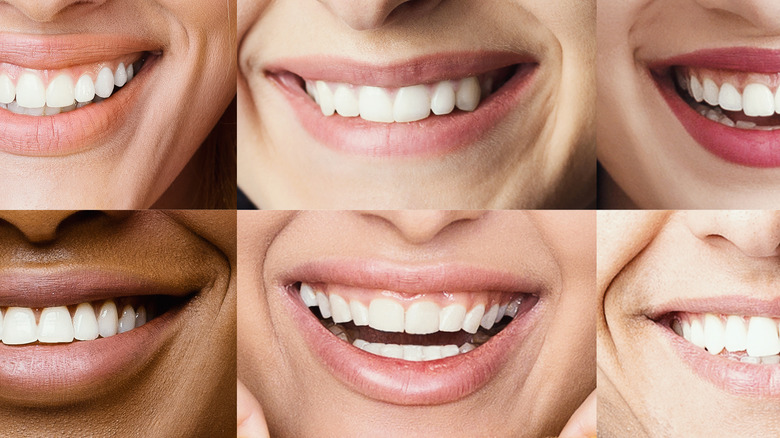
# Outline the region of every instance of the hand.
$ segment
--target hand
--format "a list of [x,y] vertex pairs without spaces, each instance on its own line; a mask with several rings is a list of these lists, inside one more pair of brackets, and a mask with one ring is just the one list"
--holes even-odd
[[269,434],[261,405],[259,403],[251,393],[243,384],[239,379],[237,382],[237,436],[241,438],[269,438]]

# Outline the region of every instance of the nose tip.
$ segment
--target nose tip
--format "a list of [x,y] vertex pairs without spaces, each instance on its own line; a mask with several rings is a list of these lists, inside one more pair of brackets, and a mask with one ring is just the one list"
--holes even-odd
[[432,240],[446,229],[455,223],[475,220],[483,215],[483,211],[421,211],[417,210],[411,211],[397,211],[366,211],[361,214],[381,218],[392,226],[403,239],[412,244],[423,244]]
[[366,0],[362,1],[346,0],[319,0],[329,11],[340,19],[350,27],[356,30],[366,30],[379,28],[385,24],[393,12],[397,10],[402,6],[412,4],[424,6],[417,11],[429,10],[436,6],[441,0]]
[[737,248],[746,256],[759,258],[780,256],[780,212],[760,211],[726,211],[724,212],[688,212],[687,217],[689,227],[696,236],[703,240],[724,239]]
[[93,8],[102,5],[106,0],[7,0],[5,1],[33,21],[42,23],[54,21],[63,11],[73,7],[86,8]]

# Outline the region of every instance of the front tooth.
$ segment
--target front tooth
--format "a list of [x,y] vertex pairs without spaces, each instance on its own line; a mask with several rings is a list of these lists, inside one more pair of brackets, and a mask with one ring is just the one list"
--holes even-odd
[[743,112],[748,116],[772,116],[775,112],[775,108],[774,95],[768,87],[762,84],[748,84],[743,91]]
[[74,338],[78,340],[92,340],[97,339],[99,332],[98,322],[92,305],[88,303],[82,303],[78,305],[73,317],[72,322],[74,333]]
[[461,80],[458,86],[458,89],[456,95],[456,106],[463,111],[474,111],[479,104],[481,91],[479,82],[476,77],[470,77]]
[[41,313],[38,328],[38,333],[37,337],[39,342],[46,343],[66,343],[74,341],[74,329],[71,317],[67,307],[61,306],[59,307],[44,308]]
[[391,123],[394,121],[393,112],[393,103],[387,91],[379,87],[367,86],[363,86],[360,90],[358,99],[359,103],[360,117],[369,121]]
[[401,304],[393,300],[384,298],[378,298],[372,300],[369,305],[368,313],[369,327],[382,331],[391,332],[403,332],[405,327],[404,316],[404,310]]
[[129,305],[124,305],[121,315],[118,322],[118,327],[117,332],[122,333],[126,332],[135,328],[135,323],[136,315],[133,307]]
[[499,308],[498,304],[494,304],[494,305],[490,307],[488,311],[484,313],[484,315],[481,320],[481,326],[488,330],[492,328],[495,323],[496,317],[498,313],[498,308]]
[[442,81],[435,86],[431,100],[431,110],[434,114],[439,115],[449,114],[454,110],[456,98],[454,87],[451,81]]
[[13,83],[9,77],[4,74],[0,74],[0,103],[5,104],[11,103],[15,98],[15,87]]
[[24,73],[18,79],[16,87],[16,101],[19,106],[27,108],[41,108],[45,106],[46,100],[46,91],[43,82],[36,74],[28,73]]
[[139,307],[136,313],[135,327],[137,328],[143,326],[147,321],[147,316],[146,311],[144,306],[139,306]]
[[118,319],[118,315],[116,306],[113,300],[109,300],[104,302],[100,309],[97,320],[98,322],[99,333],[101,337],[107,337],[115,335],[117,333]]
[[718,106],[719,88],[714,81],[709,78],[705,78],[703,81],[703,96],[705,101],[709,104],[713,106]]
[[403,346],[396,344],[384,344],[380,349],[380,355],[386,357],[393,358],[402,359],[404,354]]
[[441,352],[442,347],[437,345],[433,345],[429,346],[423,346],[423,359],[427,361],[441,359],[442,357],[442,350]]
[[369,323],[368,312],[368,308],[358,300],[351,300],[350,303],[350,309],[353,319],[354,324],[357,326],[367,326]]
[[703,99],[703,87],[701,83],[695,76],[691,76],[690,87],[690,93],[694,98],[697,102],[701,102]]
[[334,322],[339,323],[350,322],[352,318],[349,306],[347,302],[340,296],[336,294],[330,294],[329,299],[330,308],[332,316]]
[[74,89],[73,83],[70,77],[62,73],[49,83],[46,92],[46,106],[59,108],[69,106],[73,104],[75,100]]
[[437,332],[439,328],[439,319],[440,309],[438,305],[432,302],[424,301],[416,302],[410,305],[405,315],[405,332],[411,334],[429,334]]
[[304,304],[308,307],[312,307],[317,306],[317,301],[316,296],[311,286],[303,282],[300,287],[300,295]]
[[479,304],[471,309],[465,316],[463,324],[463,330],[467,332],[472,334],[476,333],[480,325],[482,318],[484,314],[485,308],[484,304]]
[[335,110],[334,97],[328,85],[323,81],[317,81],[316,86],[318,101],[317,101],[320,106],[322,113],[326,116],[330,116],[334,114]]
[[704,348],[706,344],[705,343],[705,339],[703,327],[701,320],[696,318],[691,321],[691,335],[690,342],[699,347]]
[[398,90],[393,107],[393,119],[397,122],[411,122],[421,120],[426,118],[430,115],[431,107],[431,101],[428,95],[427,87],[423,85],[416,85],[414,86],[403,87]]
[[106,67],[101,69],[94,84],[95,88],[95,94],[102,98],[106,98],[110,97],[113,92],[114,86],[114,75],[110,68]]
[[3,322],[3,335],[2,342],[7,345],[17,345],[31,343],[37,341],[37,329],[33,310],[29,308],[9,307],[6,312]]
[[339,115],[346,117],[357,117],[359,114],[359,106],[357,97],[355,96],[355,92],[347,84],[341,84],[337,86],[333,95],[333,99],[335,110]]
[[320,312],[323,318],[331,318],[331,313],[330,306],[328,297],[322,292],[317,292],[316,297]]
[[704,319],[704,329],[705,345],[708,351],[713,355],[718,354],[724,349],[724,326],[719,316],[712,314],[705,314]]
[[728,83],[725,83],[721,86],[718,98],[719,105],[722,109],[732,111],[742,111],[742,96],[734,86]]
[[746,349],[747,329],[744,319],[740,316],[734,315],[730,315],[727,319],[725,330],[725,348],[730,352],[744,351]]
[[451,304],[451,305],[444,307],[439,314],[439,330],[446,332],[456,332],[461,330],[463,326],[463,322],[466,314],[466,308],[459,304]]
[[95,87],[94,83],[91,78],[87,75],[82,75],[77,82],[75,87],[74,94],[75,100],[80,103],[89,102],[93,100],[95,96]]
[[749,356],[765,356],[774,355],[780,353],[780,341],[778,337],[778,327],[771,318],[763,317],[751,317],[748,325],[748,329],[746,347],[746,351]]
[[127,71],[125,67],[124,63],[120,63],[116,70],[114,74],[114,85],[118,87],[122,87],[127,83],[128,79]]
[[423,361],[423,347],[419,345],[403,345],[403,359],[409,361]]

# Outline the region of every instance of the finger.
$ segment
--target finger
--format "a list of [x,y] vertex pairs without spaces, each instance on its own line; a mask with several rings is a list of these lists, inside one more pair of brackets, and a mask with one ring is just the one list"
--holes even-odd
[[594,390],[572,416],[560,434],[560,438],[590,438],[596,436],[597,420],[597,404],[596,391]]
[[237,383],[237,436],[241,438],[269,438],[269,434],[261,405],[259,403],[247,388],[246,388],[239,379]]

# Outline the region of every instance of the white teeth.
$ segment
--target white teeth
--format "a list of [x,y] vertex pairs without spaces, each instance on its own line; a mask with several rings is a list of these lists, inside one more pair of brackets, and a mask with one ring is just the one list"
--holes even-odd
[[95,88],[95,94],[100,97],[105,98],[110,97],[113,92],[114,86],[114,74],[109,67],[105,67],[100,70],[94,84]]
[[306,81],[305,85],[305,89],[308,95],[318,104],[319,104],[319,100],[317,90],[317,84],[312,82]]
[[319,100],[319,104],[322,112],[324,116],[330,116],[334,114],[335,110],[334,96],[330,89],[326,83],[322,81],[317,81],[316,84],[317,95]]
[[713,106],[717,106],[719,97],[719,88],[714,81],[708,78],[705,78],[702,83],[703,87],[703,97],[705,101],[709,104]]
[[717,315],[711,314],[706,314],[704,318],[704,333],[706,349],[713,355],[718,354],[723,350],[725,341],[724,337],[724,326],[721,320]]
[[703,99],[703,86],[695,76],[692,76],[690,80],[690,91],[692,95],[697,102],[701,102]]
[[437,360],[442,358],[442,346],[437,346],[427,346],[423,347],[423,360],[429,361],[430,360]]
[[333,321],[337,323],[341,323],[351,321],[352,318],[349,306],[345,300],[340,296],[336,294],[330,294],[329,299],[330,308],[332,316]]
[[748,84],[743,91],[743,110],[746,115],[751,116],[772,116],[775,112],[774,96],[768,87],[762,84]]
[[459,348],[455,345],[433,345],[429,346],[371,343],[358,339],[353,342],[354,346],[370,353],[386,357],[411,361],[427,361],[436,360],[456,355],[470,351],[474,348],[472,344],[465,344]]
[[720,89],[718,100],[720,105],[724,110],[733,111],[742,111],[742,96],[734,86],[728,83],[724,83]]
[[73,317],[73,326],[75,339],[84,341],[97,339],[99,332],[98,324],[93,307],[88,303],[82,303],[77,306],[76,312]]
[[336,90],[333,95],[333,100],[336,112],[340,115],[346,117],[357,117],[359,114],[359,104],[354,92],[347,84],[341,84],[336,87]]
[[136,328],[141,326],[145,324],[147,320],[147,316],[146,311],[144,306],[139,306],[139,307],[136,313],[135,320],[135,326]]
[[416,85],[414,86],[404,87],[398,90],[393,107],[393,119],[397,122],[411,122],[421,120],[426,118],[430,115],[431,109],[431,103],[426,86],[422,85]]
[[124,305],[121,315],[118,321],[117,333],[123,333],[132,330],[135,326],[136,318],[136,314],[133,308],[129,305]]
[[441,354],[442,358],[444,358],[454,356],[459,354],[459,350],[458,346],[450,344],[451,345],[445,345],[441,347]]
[[423,361],[423,347],[418,345],[403,345],[403,359],[410,361]]
[[330,318],[331,316],[330,306],[328,297],[322,292],[317,292],[316,297],[317,303],[319,307],[321,315],[325,318]]
[[473,344],[469,343],[464,343],[459,349],[459,351],[462,355],[462,353],[466,353],[475,349],[476,348]]
[[761,357],[761,362],[764,364],[779,364],[780,362],[780,355],[770,355],[772,356],[767,356]]
[[508,306],[508,304],[504,304],[504,305],[499,306],[495,321],[495,323],[497,323],[501,321],[506,313],[506,310]]
[[2,342],[7,345],[17,345],[31,343],[37,341],[37,329],[33,310],[29,308],[9,307],[6,312],[3,322],[3,335]]
[[476,333],[480,325],[485,310],[485,306],[483,304],[479,304],[474,307],[465,315],[463,323],[463,330],[469,333],[474,334]]
[[460,110],[467,111],[474,111],[479,103],[481,95],[481,90],[479,82],[476,77],[470,77],[461,80],[458,86],[458,89],[456,95],[456,105]]
[[38,75],[30,73],[23,73],[17,81],[16,90],[16,101],[19,106],[27,108],[41,108],[45,106],[46,102],[46,91],[43,83],[41,79]]
[[439,306],[432,302],[424,301],[414,302],[406,311],[405,318],[405,332],[412,334],[430,334],[439,331],[439,322],[440,310]]
[[725,317],[725,324],[723,317],[717,314],[704,314],[699,316],[691,316],[689,320],[673,321],[672,326],[673,330],[692,343],[702,348],[706,348],[711,354],[720,354],[724,349],[731,353],[745,351],[752,359],[742,360],[743,362],[760,363],[759,358],[768,357],[770,362],[776,359],[772,358],[780,353],[780,336],[778,332],[780,323],[771,318],[758,316],[750,317],[744,317],[737,315],[729,315]]
[[128,76],[126,68],[124,63],[120,63],[116,70],[114,74],[114,85],[118,87],[124,86],[128,80]]
[[73,82],[69,76],[62,73],[49,83],[46,92],[46,105],[49,107],[61,108],[74,104],[75,99]]
[[357,326],[367,326],[369,323],[368,308],[360,302],[356,300],[352,300],[350,303],[350,309],[353,319],[353,323]]
[[0,74],[0,104],[8,104],[14,101],[16,93],[14,84],[8,76],[4,74]]
[[370,86],[363,86],[360,90],[358,99],[360,112],[360,117],[369,121],[389,123],[394,121],[393,114],[393,103],[387,91],[383,88]]
[[402,359],[404,354],[403,347],[397,344],[384,344],[380,349],[379,355],[387,357],[392,358]]
[[405,327],[404,318],[404,309],[401,304],[393,300],[385,298],[379,298],[371,300],[368,311],[369,326],[380,331],[393,332],[403,332]]
[[725,328],[725,348],[730,352],[744,351],[746,349],[747,335],[747,328],[744,320],[741,316],[733,315],[728,316]]
[[456,98],[454,88],[450,81],[441,81],[434,87],[431,99],[431,111],[437,115],[443,115],[451,113],[454,110]]
[[761,363],[761,358],[757,357],[747,356],[745,356],[740,358],[740,362],[746,363],[757,364]]
[[77,82],[75,87],[74,94],[75,100],[80,103],[89,102],[93,100],[95,96],[95,88],[94,83],[91,78],[87,75],[82,75]]
[[466,314],[466,308],[459,304],[451,304],[442,309],[439,315],[439,330],[446,332],[456,332],[461,330],[463,326],[463,322]]
[[771,318],[761,317],[751,317],[748,325],[747,344],[746,353],[751,356],[765,356],[774,355],[780,353],[780,341],[778,338],[778,326]]
[[495,304],[489,308],[489,309],[484,315],[481,320],[481,326],[488,330],[492,328],[495,323],[498,312],[499,304]]
[[302,300],[307,307],[313,307],[318,305],[317,299],[315,294],[311,286],[303,282],[300,287],[300,293]]
[[117,332],[118,318],[118,314],[116,306],[112,300],[104,302],[99,311],[97,319],[98,323],[99,333],[101,337],[107,337],[115,335]]
[[40,316],[38,327],[38,341],[45,343],[68,343],[74,341],[74,327],[67,307],[52,307],[43,309]]
[[705,339],[703,327],[702,322],[698,319],[694,319],[691,323],[691,334],[690,341],[695,345],[702,348],[705,348]]

